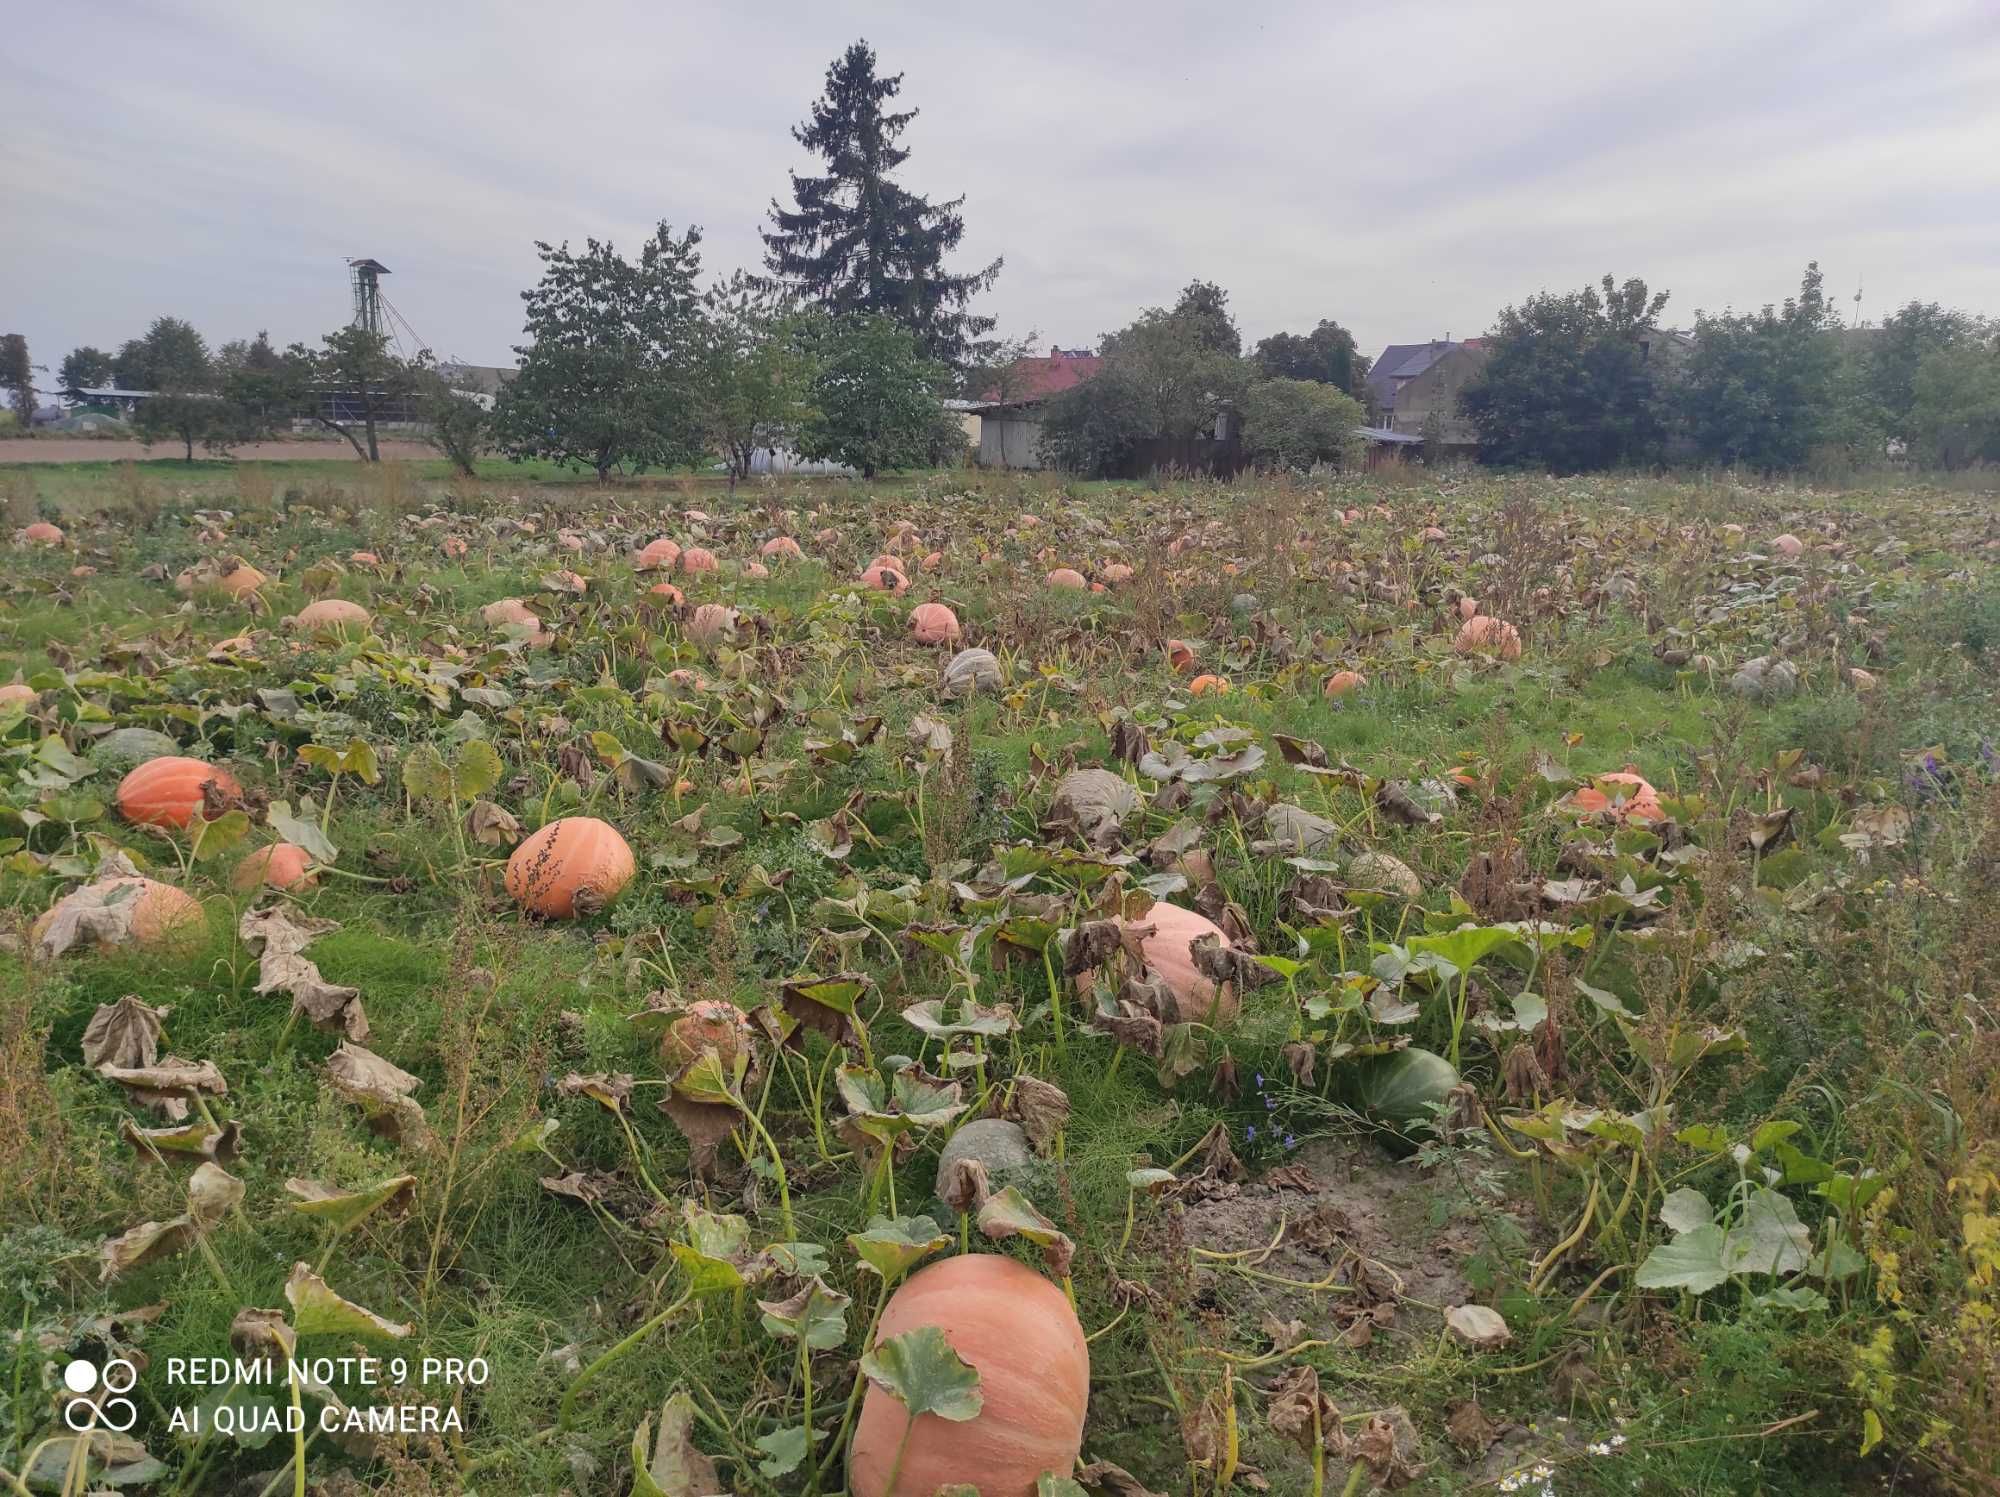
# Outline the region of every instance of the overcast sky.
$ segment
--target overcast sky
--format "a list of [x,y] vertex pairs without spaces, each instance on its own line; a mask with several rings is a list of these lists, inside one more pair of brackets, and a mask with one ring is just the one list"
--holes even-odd
[[160,313],[188,317],[215,342],[268,328],[278,343],[314,337],[348,318],[344,257],[371,254],[390,267],[389,300],[442,356],[510,363],[537,239],[605,237],[633,249],[656,220],[701,224],[711,271],[758,262],[757,226],[804,156],[791,137],[837,52],[864,35],[917,109],[904,184],[937,197],[966,194],[965,267],[1004,255],[1006,270],[983,303],[1007,332],[1083,346],[1198,276],[1223,284],[1247,340],[1335,317],[1365,346],[1484,331],[1501,304],[1613,273],[1672,291],[1669,320],[1782,298],[1815,256],[1842,302],[1862,283],[1871,320],[1914,297],[2000,314],[2000,2],[1688,0],[1652,5],[1517,0],[1362,6],[1306,0],[1231,5],[1020,0],[1008,7],[594,3],[555,5],[197,0],[197,4],[21,5],[7,19],[7,122],[0,130],[0,330],[21,330],[50,370],[79,342],[111,349]]

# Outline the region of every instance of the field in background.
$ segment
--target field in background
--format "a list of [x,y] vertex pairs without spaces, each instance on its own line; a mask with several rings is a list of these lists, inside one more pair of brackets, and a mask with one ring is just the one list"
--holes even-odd
[[[54,1437],[55,1379],[77,1351],[144,1350],[146,1491],[290,1490],[291,1440],[188,1442],[164,1430],[168,1357],[225,1355],[239,1309],[285,1306],[294,1262],[410,1333],[377,1353],[489,1358],[462,1437],[308,1448],[311,1480],[368,1491],[633,1492],[633,1436],[680,1389],[721,1491],[806,1493],[799,1430],[839,1491],[842,1417],[881,1282],[853,1243],[878,1213],[918,1256],[958,1252],[961,1221],[937,1194],[940,1143],[961,1120],[1062,1091],[1069,1115],[1014,1177],[1055,1251],[966,1222],[968,1244],[1070,1279],[1092,1359],[1087,1456],[1127,1468],[1089,1493],[1313,1492],[1315,1409],[1326,1492],[1542,1490],[1571,1494],[1981,1490],[1999,1476],[2000,940],[2000,515],[1992,493],[1402,473],[1321,483],[1079,485],[1046,475],[924,474],[903,481],[590,484],[326,462],[0,473],[10,533],[53,504],[68,532],[60,549],[14,544],[0,573],[0,676],[35,690],[0,725],[0,1089],[0,1321],[29,1330],[20,1397],[0,1385],[0,1466]],[[146,1158],[126,1129],[159,1124],[82,1057],[91,1017],[127,993],[164,1008],[172,1052],[228,1078],[203,1104],[242,1127],[242,1204],[182,1251],[100,1279],[103,1243],[186,1211],[191,1160]],[[423,1126],[386,1139],[330,1075],[343,1036],[269,992],[241,922],[252,903],[334,923],[305,953],[366,1009],[366,1047],[410,1075]],[[761,1013],[747,1111],[709,1169],[657,1103],[688,1079],[638,1013],[699,998]],[[27,958],[34,917],[121,853],[203,902],[191,947]],[[207,840],[135,830],[115,815],[113,732],[136,727],[230,768],[250,793],[249,817]],[[1227,962],[1241,1016],[1171,1012],[1100,924],[1155,897],[1202,910],[1264,959]],[[524,919],[500,879],[515,838],[577,813],[614,823],[639,861],[621,899],[574,922]],[[701,1296],[619,1350],[693,1284],[727,1282],[706,1212],[741,1214],[748,1245],[816,1243],[840,1309],[803,1359],[781,1306],[810,1273]],[[292,899],[232,890],[237,860],[283,828],[327,839],[330,869]],[[1403,1106],[1375,1091],[1378,1054],[1403,1046],[1457,1056],[1460,1084]],[[290,1179],[355,1190],[408,1174],[412,1191],[344,1232],[300,1211]],[[936,1126],[868,1112],[865,1072],[918,1058]],[[635,573],[634,550],[662,535],[715,553],[716,571]],[[1107,769],[1130,792],[1107,826],[1063,791],[1072,770]],[[288,624],[312,600],[337,596],[371,611],[368,627],[327,636]],[[865,1048],[841,1017],[782,982],[849,972]],[[178,573],[240,557],[271,577],[252,602]],[[924,600],[954,609],[963,641],[919,645],[906,618]],[[957,644],[989,648],[994,674],[969,696],[945,689]],[[1512,624],[1520,649],[1457,647],[1474,611]],[[857,581],[882,551],[906,561],[907,593]],[[880,1169],[855,1118],[913,1139]],[[486,605],[524,599],[535,628],[489,625]],[[1010,1013],[975,1041],[967,996]],[[750,566],[781,535],[806,557]],[[704,639],[700,605],[739,610]],[[436,1394],[347,1388],[356,1403]],[[1105,590],[1051,587],[1066,565]],[[349,1332],[300,1343],[338,1356]]]

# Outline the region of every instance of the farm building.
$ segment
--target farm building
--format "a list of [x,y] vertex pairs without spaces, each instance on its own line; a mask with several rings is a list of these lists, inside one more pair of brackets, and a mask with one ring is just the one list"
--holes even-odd
[[1048,399],[1095,376],[1102,367],[1102,358],[1086,350],[1066,350],[1053,345],[1048,355],[1020,358],[995,376],[979,401],[967,403],[966,413],[978,415],[978,463],[987,468],[1033,469],[1042,466],[1038,450],[1042,426],[1040,410]]
[[1368,398],[1381,431],[1421,437],[1428,426],[1442,432],[1442,451],[1468,451],[1477,445],[1477,432],[1458,412],[1458,393],[1478,375],[1490,355],[1481,339],[1455,340],[1445,339],[1423,343],[1388,346],[1370,368],[1365,380]]

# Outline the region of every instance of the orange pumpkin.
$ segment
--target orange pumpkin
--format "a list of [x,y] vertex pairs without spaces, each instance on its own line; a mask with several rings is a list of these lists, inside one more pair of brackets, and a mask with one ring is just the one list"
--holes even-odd
[[206,921],[199,902],[179,888],[142,877],[120,875],[65,896],[35,921],[30,933],[31,944],[39,948],[42,936],[65,904],[74,899],[100,900],[102,891],[136,887],[130,930],[132,940],[142,946],[187,943],[200,933]]
[[694,1003],[661,1035],[660,1050],[662,1063],[668,1076],[673,1076],[706,1049],[714,1049],[725,1064],[725,1073],[738,1053],[750,1054],[755,1034],[746,1015],[733,1004],[724,1000],[702,1000]]
[[351,601],[340,599],[323,599],[307,605],[294,618],[295,627],[315,632],[338,633],[366,627],[371,621],[371,615],[365,607]]
[[674,541],[664,537],[652,541],[639,552],[634,561],[635,570],[642,571],[672,569],[682,554],[680,546]]
[[1105,583],[1112,585],[1119,585],[1131,580],[1135,574],[1133,568],[1123,563],[1111,563],[1103,568],[1100,575]]
[[1459,655],[1488,654],[1507,661],[1518,660],[1522,653],[1522,643],[1518,632],[1512,624],[1490,616],[1476,615],[1464,623],[1455,639],[1454,648]]
[[881,568],[899,573],[907,573],[908,569],[898,555],[886,552],[877,554],[864,569]]
[[38,700],[38,693],[34,688],[22,683],[15,682],[0,685],[0,707],[15,705],[30,707]]
[[32,544],[48,546],[57,546],[63,544],[64,532],[58,527],[46,521],[37,521],[26,526],[21,533],[24,540]]
[[1140,940],[1143,962],[1164,978],[1174,995],[1180,1022],[1202,1021],[1219,1026],[1232,1022],[1238,1012],[1238,998],[1233,984],[1218,986],[1195,967],[1190,948],[1197,938],[1213,935],[1225,949],[1234,945],[1221,928],[1197,912],[1164,902],[1157,902],[1139,919],[1120,921],[1121,925],[1139,929],[1153,928]]
[[685,596],[679,588],[670,583],[663,582],[653,585],[649,590],[649,594],[663,598],[672,606],[677,607],[685,603]]
[[1047,573],[1045,580],[1048,585],[1055,588],[1069,590],[1084,590],[1087,586],[1086,580],[1080,573],[1069,567],[1059,567]]
[[239,600],[255,592],[269,580],[265,574],[237,557],[220,564],[203,563],[200,567],[186,569],[175,578],[176,591],[190,595],[199,587],[214,587]]
[[954,611],[942,603],[928,602],[919,605],[911,611],[908,620],[913,638],[920,644],[933,645],[957,642],[962,636],[961,625]]
[[1360,673],[1352,670],[1344,669],[1331,674],[1324,683],[1323,695],[1330,698],[1340,697],[1367,685],[1367,678]]
[[1800,557],[1806,548],[1803,543],[1796,535],[1785,533],[1774,538],[1771,543],[1771,547],[1778,555],[1790,558]]
[[1227,677],[1208,673],[1196,676],[1189,684],[1189,693],[1194,696],[1201,696],[1211,694],[1225,694],[1231,690],[1231,684]]
[[[1569,798],[1570,805],[1579,812],[1590,814],[1610,811],[1623,821],[1659,821],[1667,818],[1658,798],[1656,789],[1629,765],[1624,771],[1595,776],[1592,785],[1579,788]],[[1612,793],[1602,787],[1623,787],[1624,800],[1615,800]]]
[[372,551],[358,550],[350,553],[349,561],[353,565],[361,567],[376,567],[380,565],[380,556]]
[[1430,525],[1422,533],[1422,539],[1427,543],[1432,544],[1441,543],[1447,539],[1446,533],[1442,528],[1435,525]]
[[1461,620],[1468,620],[1479,615],[1479,608],[1478,601],[1474,598],[1462,596],[1457,602],[1457,613]]
[[689,575],[714,572],[718,570],[719,564],[714,554],[705,548],[691,546],[680,553],[678,567],[681,572]]
[[633,852],[621,834],[606,822],[592,817],[566,817],[550,823],[524,840],[509,858],[504,878],[508,892],[526,911],[548,918],[562,918],[591,913],[610,903],[632,878],[636,868]]
[[908,590],[909,583],[907,576],[897,569],[878,565],[872,565],[862,573],[860,580],[864,586],[874,590],[887,591],[898,597]]
[[750,561],[743,564],[742,574],[746,579],[755,580],[767,579],[770,574],[768,569],[761,562]]
[[488,604],[482,610],[483,621],[491,628],[501,628],[516,626],[538,631],[542,620],[518,598],[504,598]]
[[238,863],[231,880],[232,889],[239,894],[250,893],[262,887],[288,889],[312,887],[317,881],[310,854],[303,848],[287,841],[254,850]]
[[923,557],[920,563],[921,569],[927,572],[933,572],[941,569],[944,562],[944,556],[942,551],[932,551]]
[[456,536],[447,536],[439,545],[440,554],[447,559],[459,559],[467,555],[469,548],[468,544],[463,538]]
[[896,1290],[883,1309],[876,1344],[925,1326],[938,1328],[955,1352],[979,1373],[981,1411],[971,1420],[951,1423],[932,1414],[919,1415],[912,1428],[906,1408],[891,1394],[869,1382],[849,1454],[848,1485],[853,1497],[892,1497],[891,1476],[902,1453],[893,1493],[913,1497],[962,1483],[986,1497],[1033,1497],[1040,1475],[1071,1476],[1079,1455],[1089,1395],[1089,1352],[1080,1323],[1060,1288],[1012,1257],[976,1252],[948,1258],[922,1269]]
[[759,554],[767,559],[777,558],[794,560],[802,558],[803,553],[796,540],[788,536],[780,536],[769,539],[761,545]]
[[213,781],[226,796],[241,797],[241,786],[226,770],[194,758],[168,755],[151,759],[129,771],[116,790],[116,804],[121,815],[131,823],[165,829],[184,829],[204,803],[203,786]]
[[1168,639],[1165,647],[1170,665],[1177,673],[1186,674],[1192,672],[1197,662],[1197,656],[1191,645],[1181,639]]
[[687,636],[698,644],[711,645],[722,641],[735,633],[740,617],[736,609],[717,603],[705,603],[696,608],[686,627]]

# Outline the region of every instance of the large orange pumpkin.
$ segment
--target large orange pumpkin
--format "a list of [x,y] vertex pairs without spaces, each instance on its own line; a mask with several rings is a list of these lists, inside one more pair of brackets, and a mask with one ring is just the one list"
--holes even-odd
[[504,879],[509,893],[525,910],[548,918],[563,918],[590,913],[611,902],[635,874],[634,854],[620,833],[606,822],[592,817],[567,817],[550,823],[523,841],[509,858]]
[[920,644],[932,645],[957,642],[962,636],[961,625],[954,611],[947,605],[935,602],[920,603],[911,612],[908,620],[913,638]]
[[649,594],[665,599],[669,605],[677,607],[685,602],[685,596],[679,588],[670,583],[660,582],[649,588]]
[[1198,660],[1195,650],[1186,641],[1178,639],[1168,639],[1166,643],[1166,651],[1170,665],[1177,673],[1188,674],[1192,672]]
[[483,606],[482,619],[489,627],[498,628],[517,626],[539,631],[541,622],[538,616],[519,598],[504,598]]
[[886,552],[875,555],[868,564],[868,568],[882,568],[899,573],[905,573],[909,570],[897,554]]
[[14,682],[0,685],[0,706],[19,705],[23,707],[31,707],[38,699],[38,692],[33,688],[23,683]]
[[890,1478],[899,1447],[904,1453],[894,1492],[901,1497],[924,1497],[952,1484],[968,1484],[983,1497],[1033,1497],[1040,1475],[1071,1476],[1080,1451],[1089,1393],[1089,1353],[1080,1323],[1062,1292],[1053,1283],[1013,1258],[991,1253],[960,1254],[925,1267],[896,1290],[883,1310],[876,1344],[922,1327],[935,1327],[980,1377],[981,1412],[970,1421],[950,1422],[931,1414],[920,1415],[911,1429],[906,1407],[871,1381],[849,1452],[849,1489],[854,1497],[890,1497]]
[[1465,621],[1456,637],[1453,648],[1460,655],[1486,654],[1510,661],[1519,659],[1522,652],[1522,643],[1517,629],[1511,624],[1491,616],[1477,615]]
[[907,576],[895,568],[878,565],[872,565],[862,573],[860,580],[863,585],[873,590],[886,591],[898,596],[907,591],[909,584]]
[[788,536],[778,536],[765,541],[759,549],[759,554],[767,559],[801,559],[803,554],[796,540]]
[[165,829],[184,829],[203,804],[203,786],[212,781],[228,796],[241,797],[241,785],[224,769],[197,759],[181,756],[160,756],[137,766],[123,778],[115,795],[120,814],[131,823]]
[[30,931],[31,945],[39,948],[43,933],[53,922],[66,902],[80,898],[98,899],[102,891],[136,887],[130,932],[132,940],[142,946],[178,944],[192,939],[204,927],[205,919],[200,903],[178,887],[137,876],[113,877],[66,896],[36,920]]
[[1211,694],[1225,694],[1231,690],[1231,684],[1227,677],[1214,674],[1203,674],[1195,677],[1189,684],[1189,693],[1194,696],[1201,696]]
[[[1614,811],[1619,819],[1630,821],[1659,821],[1667,818],[1658,798],[1656,789],[1629,765],[1625,771],[1596,775],[1592,785],[1579,788],[1570,797],[1570,805],[1579,812],[1590,813]],[[1616,802],[1607,787],[1623,787],[1624,800]]]
[[231,877],[231,888],[239,894],[249,893],[263,887],[281,889],[310,888],[318,881],[310,855],[304,848],[290,842],[281,842],[254,850],[238,863]]
[[1221,1026],[1235,1019],[1239,1000],[1232,983],[1220,988],[1196,968],[1191,951],[1193,941],[1212,934],[1225,949],[1234,944],[1222,929],[1200,913],[1164,902],[1157,902],[1139,919],[1120,922],[1138,929],[1153,928],[1140,942],[1144,963],[1164,978],[1175,997],[1180,1022],[1202,1021]]
[[1067,590],[1085,590],[1088,584],[1082,574],[1071,568],[1060,567],[1052,570],[1046,575],[1045,581],[1051,587]]
[[687,637],[699,644],[708,645],[720,642],[735,633],[740,617],[736,609],[717,603],[705,603],[696,608],[686,627]]
[[1328,677],[1323,688],[1323,695],[1330,698],[1343,696],[1366,685],[1366,677],[1360,673],[1349,669],[1344,669],[1335,672]]
[[184,594],[191,594],[199,587],[213,587],[239,600],[255,592],[270,579],[260,571],[237,557],[221,563],[213,564],[207,563],[183,571],[175,579],[176,590]]
[[32,544],[43,545],[61,545],[64,539],[64,532],[58,527],[46,521],[37,521],[26,526],[21,533],[24,540]]
[[1803,543],[1796,535],[1785,533],[1774,538],[1771,543],[1773,551],[1782,556],[1789,558],[1795,558],[1802,555],[1805,548]]
[[674,566],[681,555],[681,547],[671,539],[663,537],[652,541],[639,552],[634,561],[635,569],[639,571],[670,569]]
[[345,599],[323,599],[309,604],[296,615],[294,622],[298,629],[334,633],[367,626],[371,621],[371,614],[361,605]]
[[720,565],[713,552],[701,547],[690,547],[680,553],[678,564],[679,570],[686,574],[708,573],[717,571]]

